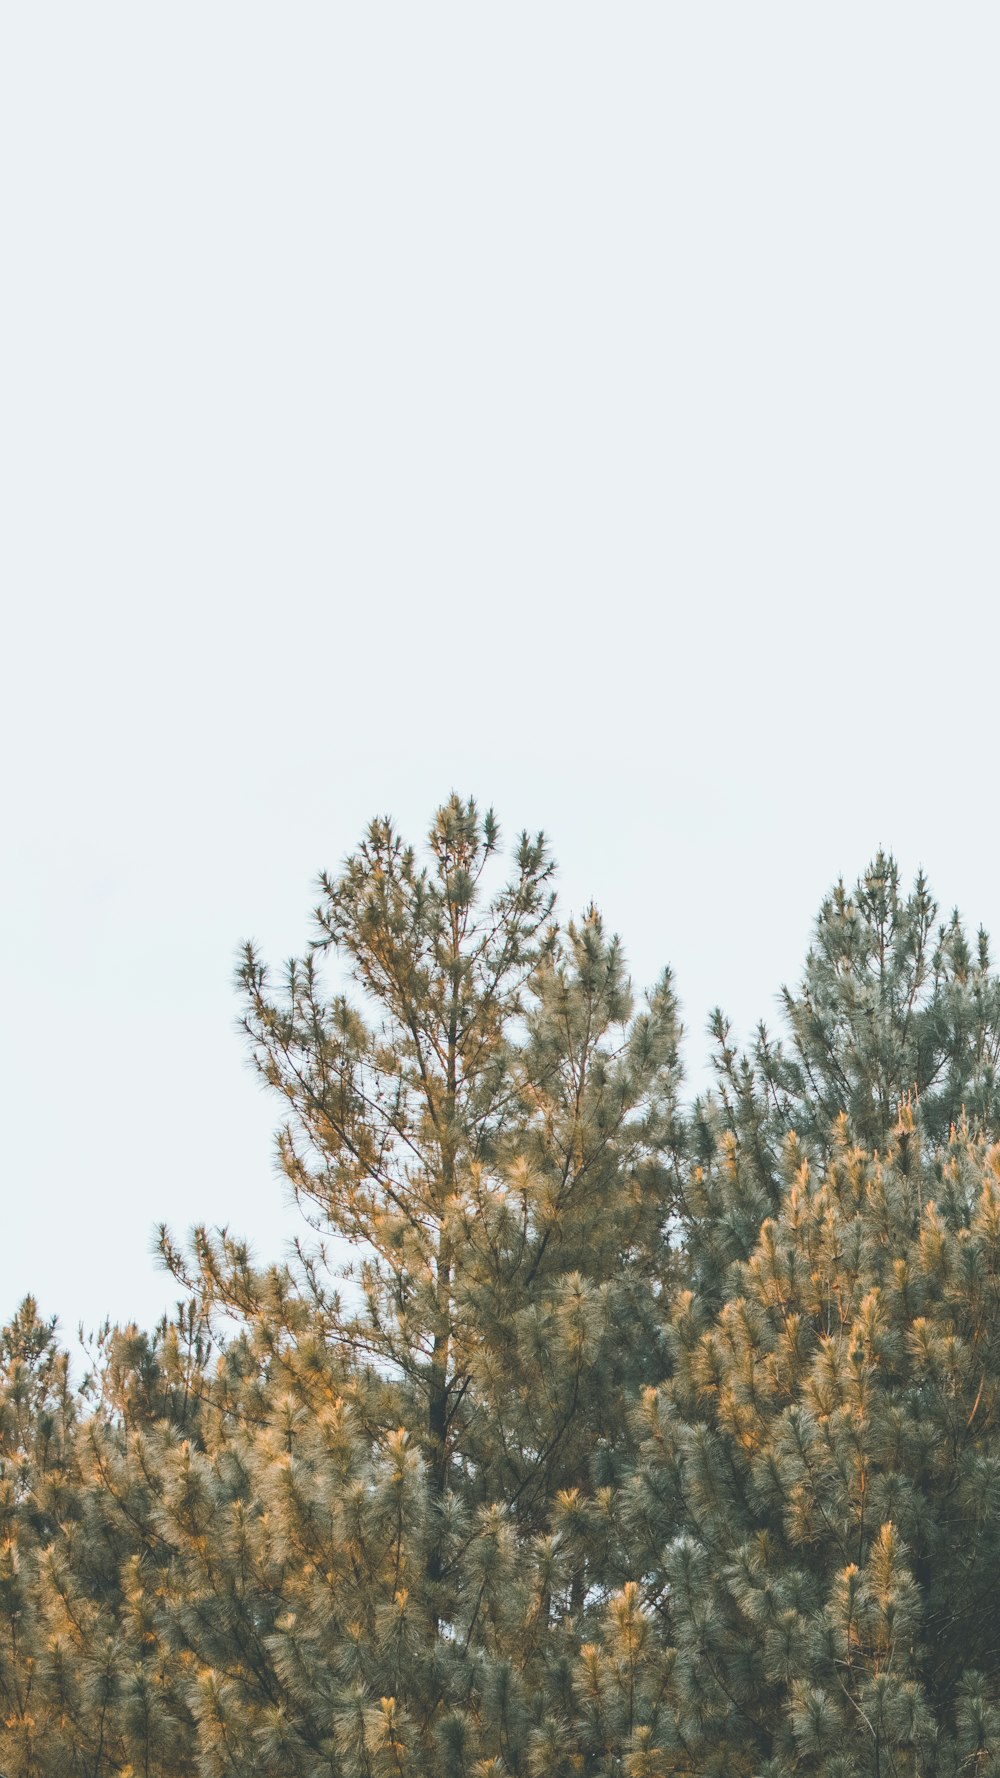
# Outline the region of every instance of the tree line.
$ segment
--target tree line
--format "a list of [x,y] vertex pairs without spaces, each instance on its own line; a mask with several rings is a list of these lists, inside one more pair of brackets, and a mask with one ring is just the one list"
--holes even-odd
[[255,1067],[282,1107],[276,1150],[309,1229],[289,1262],[261,1266],[231,1231],[161,1232],[162,1255],[181,1287],[176,1312],[153,1331],[105,1326],[81,1381],[30,1297],[0,1336],[0,1771],[8,1778],[612,1778],[951,1778],[1000,1772],[1000,988],[984,933],[971,943],[957,915],[942,922],[923,876],[907,891],[889,855],[823,902],[799,985],[783,991],[781,1026],[739,1049],[721,1013],[713,1018],[714,1086],[691,1101],[682,1087],[678,1006],[669,972],[641,999],[596,909],[563,920],[545,839],[523,835],[505,866],[494,816],[454,797],[437,812],[422,854],[378,819],[338,875],[321,877],[310,946],[276,975],[248,945],[238,969],[243,1029]]

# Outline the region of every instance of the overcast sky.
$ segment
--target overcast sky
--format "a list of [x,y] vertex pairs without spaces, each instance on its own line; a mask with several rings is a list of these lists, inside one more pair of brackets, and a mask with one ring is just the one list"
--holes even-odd
[[6,5],[0,14],[3,871],[1,1316],[30,1288],[72,1336],[77,1320],[154,1319],[173,1291],[150,1257],[153,1224],[228,1223],[275,1256],[296,1226],[272,1166],[273,1107],[244,1064],[231,981],[236,944],[250,935],[276,960],[304,946],[317,870],[338,865],[372,814],[389,811],[415,839],[451,788],[493,803],[510,840],[522,825],[550,831],[569,910],[595,898],[623,937],[639,983],[674,965],[699,1078],[708,1009],[721,1000],[745,1034],[800,965],[816,906],[837,874],[857,875],[880,842],[895,848],[908,877],[923,862],[941,901],[1000,931],[997,816],[1000,14],[994,6],[698,4],[195,4]]

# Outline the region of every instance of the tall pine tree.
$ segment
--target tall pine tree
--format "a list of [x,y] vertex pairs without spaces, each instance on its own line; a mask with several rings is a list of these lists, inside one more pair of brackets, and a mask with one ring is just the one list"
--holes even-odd
[[[519,840],[513,876],[487,893],[499,841],[493,818],[454,798],[436,814],[424,861],[380,820],[337,876],[322,879],[314,946],[275,986],[252,948],[244,956],[245,1025],[259,1072],[287,1105],[277,1147],[283,1169],[317,1228],[350,1244],[357,1262],[339,1289],[313,1254],[297,1272],[255,1272],[239,1243],[199,1234],[192,1256],[166,1251],[207,1312],[237,1314],[263,1366],[257,1409],[262,1429],[218,1427],[219,1446],[185,1457],[210,1514],[230,1505],[235,1439],[242,1501],[267,1504],[241,1521],[238,1544],[200,1547],[208,1524],[176,1515],[174,1480],[163,1498],[184,1592],[183,1620],[200,1663],[215,1671],[225,1631],[217,1601],[256,1593],[263,1638],[245,1628],[240,1639],[256,1651],[192,1707],[217,1726],[218,1765],[270,1734],[287,1770],[343,1770],[346,1774],[395,1769],[467,1772],[479,1758],[524,1770],[564,1624],[605,1588],[606,1545],[565,1531],[628,1467],[634,1454],[627,1408],[662,1370],[659,1300],[677,1265],[664,1231],[676,1209],[678,1020],[667,976],[636,1011],[619,947],[594,910],[563,927],[555,920],[551,864],[542,838]],[[324,952],[344,968],[340,992],[324,983]]]

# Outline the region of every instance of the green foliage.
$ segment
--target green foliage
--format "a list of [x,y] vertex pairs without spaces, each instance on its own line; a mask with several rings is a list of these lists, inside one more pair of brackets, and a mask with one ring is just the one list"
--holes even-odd
[[186,1299],[156,1331],[104,1328],[81,1387],[30,1298],[0,1337],[0,1772],[18,1778],[747,1778],[951,1778],[1000,1768],[1000,1105],[1000,996],[984,936],[971,948],[956,917],[942,927],[922,877],[908,896],[889,857],[823,904],[800,988],[784,994],[785,1034],[738,1054],[719,1015],[716,1089],[681,1111],[677,1012],[669,975],[637,1006],[619,945],[595,911],[561,922],[545,840],[522,836],[505,880],[495,819],[454,797],[436,814],[422,859],[380,820],[337,875],[321,878],[313,944],[276,979],[250,946],[239,969],[245,1029],[256,1068],[285,1108],[277,1155],[317,1238],[292,1264],[260,1267],[228,1231],[197,1230],[185,1251],[164,1230],[162,1248]]
[[[455,798],[439,812],[429,837],[430,864],[421,865],[386,822],[376,822],[337,880],[323,878],[316,948],[287,969],[281,995],[272,994],[267,971],[249,948],[242,967],[247,1029],[260,1072],[284,1097],[291,1115],[279,1138],[280,1160],[297,1193],[329,1232],[352,1241],[359,1255],[351,1290],[322,1299],[325,1339],[395,1380],[394,1412],[420,1448],[438,1510],[453,1491],[467,1503],[504,1499],[526,1534],[547,1524],[547,1498],[588,1477],[595,1446],[611,1464],[621,1437],[621,1399],[632,1357],[615,1336],[623,1314],[644,1317],[654,1343],[649,1289],[663,1267],[662,1229],[674,1205],[678,1025],[668,977],[636,1015],[618,941],[607,937],[595,910],[562,930],[554,921],[550,863],[542,837],[518,843],[514,877],[486,900],[484,889],[497,845],[496,823]],[[316,954],[332,947],[360,994],[327,996]],[[242,1306],[224,1262],[212,1265],[215,1300]],[[439,1614],[453,1613],[445,1587]]]
[[947,1142],[950,1129],[963,1120],[975,1131],[995,1130],[1000,1109],[1000,984],[991,969],[987,936],[981,929],[972,948],[956,911],[946,924],[937,924],[937,909],[922,873],[908,897],[901,893],[897,863],[881,851],[850,895],[841,881],[822,907],[799,991],[782,991],[790,1042],[772,1045],[763,1031],[754,1050],[758,1072],[786,1123],[813,1140],[828,1141],[840,1115],[846,1114],[855,1139],[871,1149],[885,1149],[904,1098],[913,1104],[922,1130],[932,1141]]
[[[825,1166],[802,1163],[747,1261],[731,1268],[721,1309],[706,1315],[692,1297],[680,1298],[673,1326],[674,1374],[642,1403],[646,1441],[632,1483],[628,1515],[634,1530],[633,1564],[662,1610],[673,1716],[699,1769],[722,1769],[733,1748],[745,1749],[747,1771],[814,1772],[957,1774],[970,1752],[969,1697],[996,1697],[1000,1648],[995,1603],[1000,1564],[997,1482],[1000,1475],[1000,1148],[962,1133],[938,1153],[926,1154],[905,1108],[882,1157],[851,1145],[843,1119]],[[982,1704],[975,1716],[979,1764],[1000,1758],[995,1725]]]
[[793,1134],[812,1154],[828,1155],[844,1116],[854,1141],[874,1152],[884,1152],[903,1107],[908,1106],[926,1142],[946,1143],[954,1127],[996,1137],[1000,1134],[1000,983],[993,969],[985,931],[971,946],[957,913],[943,924],[922,872],[908,896],[902,892],[896,860],[880,852],[850,893],[841,880],[821,907],[800,984],[781,993],[786,1035],[775,1039],[762,1023],[749,1053],[738,1053],[722,1012],[712,1015],[717,1090],[695,1107],[691,1128],[692,1169],[687,1190],[688,1220],[709,1227],[712,1238],[699,1244],[699,1282],[705,1291],[716,1287],[734,1260],[747,1258],[764,1219],[776,1211],[788,1181],[788,1135]]

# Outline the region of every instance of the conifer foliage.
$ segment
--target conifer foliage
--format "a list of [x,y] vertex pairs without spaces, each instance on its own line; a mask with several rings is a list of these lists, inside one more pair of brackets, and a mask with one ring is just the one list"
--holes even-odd
[[[400,1411],[423,1456],[428,1484],[441,1511],[456,1488],[464,1498],[494,1498],[498,1481],[520,1523],[544,1523],[542,1501],[560,1481],[577,1481],[593,1440],[616,1436],[607,1412],[619,1370],[613,1329],[625,1290],[638,1307],[637,1279],[653,1280],[661,1260],[661,1229],[672,1207],[671,1147],[677,1082],[677,1018],[668,976],[636,1017],[620,951],[593,909],[563,931],[553,922],[552,867],[541,837],[519,841],[513,878],[488,901],[481,891],[498,843],[494,818],[454,799],[439,812],[430,836],[431,866],[422,865],[386,822],[376,822],[338,879],[323,878],[314,951],[289,967],[278,997],[252,948],[245,955],[246,1028],[261,1075],[283,1094],[291,1114],[278,1140],[282,1165],[300,1199],[359,1250],[360,1305],[325,1304],[330,1337],[397,1379]],[[324,997],[315,958],[330,947],[344,960],[362,998]],[[591,1362],[602,1341],[606,1362]]]
[[637,1004],[619,945],[592,907],[577,922],[560,919],[545,841],[523,835],[505,875],[494,817],[454,797],[437,812],[422,856],[380,819],[338,874],[322,878],[311,947],[276,977],[249,946],[239,966],[244,1028],[255,1068],[283,1108],[277,1156],[312,1228],[294,1262],[260,1266],[226,1230],[161,1241],[185,1299],[157,1330],[103,1329],[81,1386],[30,1298],[0,1337],[0,1772],[7,1778],[507,1778],[944,1777],[1000,1772],[1000,998],[984,935],[970,946],[957,917],[941,925],[924,879],[904,894],[893,859],[880,855],[850,893],[841,884],[822,907],[800,987],[783,995],[784,1031],[740,1054],[717,1016],[717,1087],[682,1107],[678,1017],[669,973]]
[[678,1770],[780,1776],[793,1773],[946,1775],[1000,1769],[1000,1620],[996,1607],[1000,1558],[1000,1148],[958,1130],[944,1149],[925,1153],[905,1105],[883,1156],[853,1146],[843,1117],[825,1163],[812,1166],[793,1140],[787,1154],[788,1183],[777,1215],[765,1221],[749,1259],[732,1267],[719,1311],[708,1314],[695,1291],[680,1292],[671,1313],[672,1376],[643,1401],[644,1443],[626,1509],[636,1536],[633,1558],[663,1633],[651,1665],[664,1684],[668,1708],[655,1725]]

